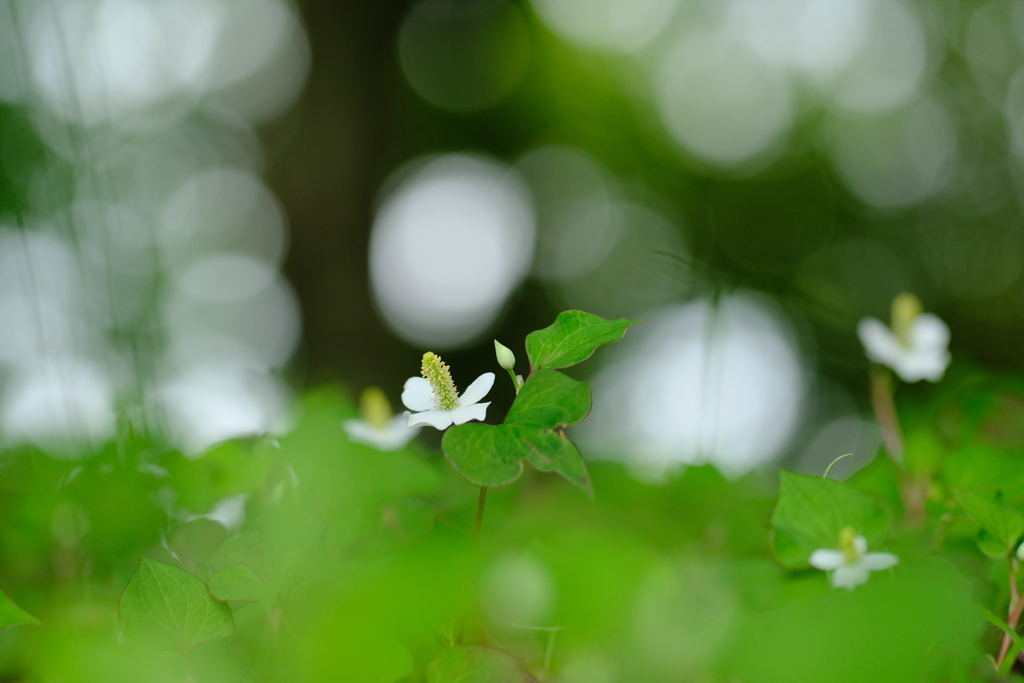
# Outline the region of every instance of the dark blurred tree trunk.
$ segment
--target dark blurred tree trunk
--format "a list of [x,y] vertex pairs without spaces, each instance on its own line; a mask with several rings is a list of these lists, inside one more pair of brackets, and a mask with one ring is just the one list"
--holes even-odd
[[409,4],[406,0],[358,2],[351,0],[307,0],[300,5],[311,45],[312,65],[305,91],[294,111],[264,131],[271,157],[267,179],[282,201],[291,225],[291,248],[284,268],[300,299],[304,321],[304,341],[295,363],[299,384],[309,385],[342,377],[357,387],[367,383],[397,382],[409,374],[406,368],[393,368],[386,360],[414,351],[403,347],[380,323],[374,311],[369,290],[366,253],[374,199],[378,186],[397,160],[390,159],[394,108],[389,101],[399,75],[395,54],[395,34]]

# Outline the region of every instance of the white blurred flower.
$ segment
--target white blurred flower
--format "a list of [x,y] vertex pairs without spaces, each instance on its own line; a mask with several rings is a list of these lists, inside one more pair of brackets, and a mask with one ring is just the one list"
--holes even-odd
[[351,419],[343,422],[343,427],[352,441],[373,447],[382,451],[391,451],[400,449],[419,433],[419,427],[407,428],[407,418],[403,415],[393,415],[390,404],[382,391],[375,387],[369,387],[360,395],[360,419]]
[[948,349],[950,330],[942,320],[933,314],[923,313],[920,301],[913,294],[900,294],[895,298],[892,308],[892,328],[874,318],[864,318],[859,322],[857,332],[870,360],[890,367],[906,382],[916,382],[924,379],[935,382],[940,380],[951,359]]
[[422,361],[422,377],[412,377],[406,381],[401,400],[412,413],[408,413],[408,428],[428,425],[442,431],[452,424],[458,425],[475,420],[484,420],[489,402],[479,403],[492,387],[495,377],[493,373],[484,373],[473,382],[460,397],[452,379],[447,365],[435,354],[426,352]]
[[889,553],[867,553],[867,542],[864,536],[859,535],[850,527],[846,527],[840,532],[839,549],[817,549],[810,555],[809,564],[814,567],[826,571],[832,571],[830,582],[833,587],[850,589],[867,582],[870,572],[888,569],[896,565],[899,561],[896,555]]

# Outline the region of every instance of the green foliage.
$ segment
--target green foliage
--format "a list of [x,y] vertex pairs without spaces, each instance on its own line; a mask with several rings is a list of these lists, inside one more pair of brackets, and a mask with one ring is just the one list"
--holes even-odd
[[989,557],[995,559],[1002,559],[1013,553],[1021,536],[1024,532],[1024,514],[1002,502],[997,495],[988,495],[984,493],[967,493],[960,496],[960,501],[967,515],[981,527],[977,541],[980,549]]
[[565,428],[580,422],[589,414],[592,402],[589,386],[555,370],[573,365],[589,358],[599,346],[620,340],[626,330],[638,320],[608,320],[579,311],[567,311],[560,314],[552,325],[527,336],[527,349],[533,370],[518,394],[502,425],[463,424],[449,428],[443,437],[442,449],[454,468],[474,485],[486,487],[502,486],[514,482],[522,473],[524,459],[540,472],[556,472],[592,498],[593,488],[585,463],[577,447],[565,434]]
[[[997,675],[982,653],[997,655],[1004,630],[1011,631],[1009,576],[1019,567],[1012,554],[1024,531],[1024,506],[1015,466],[1023,452],[1008,429],[995,430],[993,413],[1015,402],[955,392],[905,412],[915,458],[904,468],[881,455],[844,482],[782,471],[777,493],[762,473],[729,480],[710,466],[693,466],[654,485],[635,479],[623,465],[605,462],[584,463],[563,430],[587,416],[591,399],[588,385],[550,368],[532,372],[501,425],[471,423],[448,430],[441,444],[458,473],[424,443],[386,453],[349,440],[341,422],[356,415],[351,400],[338,388],[306,395],[289,434],[221,443],[194,460],[142,440],[104,448],[82,462],[61,462],[35,451],[10,455],[0,482],[0,577],[41,625],[0,632],[0,675],[9,680],[184,683],[380,681],[390,683],[619,680],[640,683],[691,680],[767,683],[797,680],[925,682],[991,680]],[[808,555],[819,548],[836,548],[846,526],[867,537],[869,552],[892,551],[900,563],[850,591],[833,589],[827,573],[807,567]],[[545,603],[532,624],[491,612],[496,568],[515,566],[508,558],[529,558],[530,572],[501,580],[501,604]],[[480,543],[470,544],[478,493],[459,474],[476,482],[519,482],[490,492]],[[226,497],[245,495],[244,520],[230,529],[204,515]],[[601,495],[592,501],[540,474],[552,470]],[[109,496],[125,496],[123,519]],[[35,621],[10,603],[14,620]]]
[[590,410],[591,398],[589,386],[554,370],[538,370],[527,379],[502,425],[465,424],[447,429],[442,444],[445,453],[458,472],[478,486],[501,486],[515,481],[522,472],[522,459],[526,459],[537,469],[544,472],[557,472],[592,497],[593,489],[585,464],[577,448],[564,434],[564,428],[582,421]]
[[482,647],[457,647],[443,650],[427,667],[427,683],[526,683],[533,679],[526,674],[514,658],[498,650]]
[[599,346],[619,341],[631,325],[642,321],[625,319],[609,320],[581,311],[564,311],[558,315],[554,323],[546,328],[530,333],[526,340],[527,353],[533,370],[566,368],[588,359]]
[[188,656],[197,644],[212,640],[230,637],[235,630],[230,608],[212,597],[204,584],[195,577],[181,569],[144,557],[139,559],[138,566],[118,602],[118,614],[124,625],[126,638],[155,648],[177,650]]
[[780,474],[780,486],[778,502],[771,519],[775,557],[784,566],[793,568],[807,565],[808,556],[815,550],[822,548],[837,548],[841,530],[848,526],[866,538],[870,546],[876,545],[888,537],[889,521],[884,509],[877,499],[848,485],[829,479],[796,474],[783,470]]
[[25,624],[40,624],[39,620],[18,606],[5,590],[0,589],[0,630],[13,626]]
[[253,601],[262,603],[269,611],[275,598],[275,590],[253,568],[245,564],[236,564],[224,568],[218,571],[207,580],[207,586],[211,595],[218,600],[228,602],[244,602]]

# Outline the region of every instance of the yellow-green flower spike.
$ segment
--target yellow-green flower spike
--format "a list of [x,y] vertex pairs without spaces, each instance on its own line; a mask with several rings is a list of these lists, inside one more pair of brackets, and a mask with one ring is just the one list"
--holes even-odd
[[361,393],[359,401],[359,412],[362,419],[377,429],[382,429],[386,427],[393,415],[391,406],[386,396],[382,390],[376,387],[368,387]]
[[891,327],[901,345],[908,348],[911,346],[911,331],[914,321],[923,311],[923,306],[919,298],[910,293],[901,293],[893,299],[891,311]]
[[839,540],[839,548],[844,554],[845,561],[850,564],[854,564],[858,562],[860,558],[860,554],[854,541],[857,535],[856,531],[851,527],[847,526],[840,531]]
[[452,379],[448,365],[444,363],[440,357],[431,352],[426,352],[423,356],[421,366],[421,375],[432,385],[434,400],[438,407],[444,410],[451,410],[458,406],[458,392]]

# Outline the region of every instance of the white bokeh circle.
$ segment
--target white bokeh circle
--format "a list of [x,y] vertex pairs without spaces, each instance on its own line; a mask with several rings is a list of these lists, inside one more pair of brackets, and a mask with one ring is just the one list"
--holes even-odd
[[657,109],[664,125],[678,143],[695,156],[713,164],[726,167],[739,165],[771,149],[788,130],[794,120],[794,106],[789,84],[779,70],[761,59],[723,32],[715,31],[689,36],[672,46],[664,56],[656,75],[655,94]]
[[738,475],[779,456],[789,443],[799,425],[807,391],[807,376],[790,327],[770,303],[760,296],[737,294],[722,299],[716,306],[707,300],[655,310],[647,316],[650,321],[630,332],[609,363],[593,381],[595,402],[592,417],[582,426],[580,438],[595,456],[621,459],[644,470],[665,471],[682,464],[711,463],[728,475]]
[[375,217],[370,244],[370,273],[374,296],[383,317],[398,334],[413,344],[449,347],[469,343],[495,320],[510,293],[529,271],[533,255],[535,233],[532,203],[526,186],[513,171],[491,160],[465,155],[448,155],[421,162],[400,172]]

